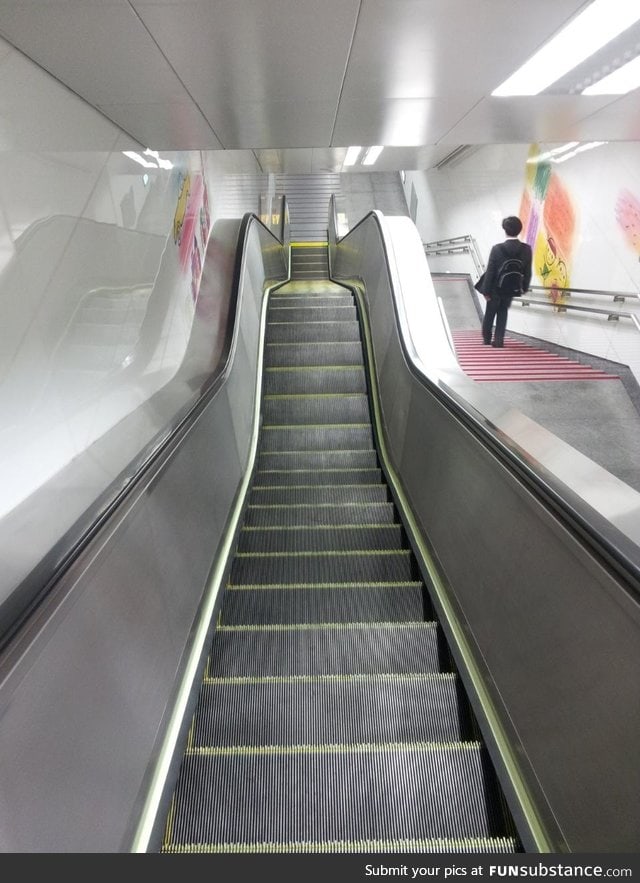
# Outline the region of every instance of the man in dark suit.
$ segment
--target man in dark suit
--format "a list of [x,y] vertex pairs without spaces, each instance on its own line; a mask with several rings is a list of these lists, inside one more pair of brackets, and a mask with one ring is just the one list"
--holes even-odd
[[[504,346],[504,335],[506,327],[508,311],[513,297],[528,290],[531,281],[532,267],[532,247],[518,238],[524,226],[517,216],[510,216],[501,221],[506,237],[505,241],[494,245],[491,249],[482,284],[482,293],[487,301],[482,326],[482,334],[484,343],[500,348]],[[495,333],[492,332],[495,319]]]

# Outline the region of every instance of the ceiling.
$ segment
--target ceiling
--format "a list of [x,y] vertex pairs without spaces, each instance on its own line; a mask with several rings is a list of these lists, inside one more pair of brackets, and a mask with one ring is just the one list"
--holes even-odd
[[[385,145],[385,149],[371,170],[426,169],[446,159],[459,145],[607,140],[640,140],[640,89],[625,96],[584,96],[574,93],[570,75],[541,95],[499,99],[490,93],[585,5],[589,0],[324,0],[320,3],[309,0],[0,0],[0,35],[141,144],[152,149],[250,151],[263,171],[340,171],[348,145]],[[640,49],[640,34],[633,34],[633,45],[616,49],[637,54]]]

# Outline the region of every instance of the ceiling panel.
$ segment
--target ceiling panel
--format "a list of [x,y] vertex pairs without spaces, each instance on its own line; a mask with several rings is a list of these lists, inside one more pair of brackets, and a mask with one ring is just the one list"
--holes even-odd
[[357,16],[359,0],[323,0],[321,5],[304,0],[190,0],[177,3],[134,0],[135,8],[161,50],[176,70],[196,101],[207,106],[236,101],[269,102],[291,99],[328,100],[337,102]]
[[[61,89],[58,83],[42,76],[40,71],[20,53],[12,49],[0,57],[0,75],[3,83],[12,83],[12,89],[0,88],[0,149],[33,151],[110,150],[119,142],[120,130],[107,119],[96,114],[93,109],[72,92]],[[59,125],[62,118],[65,126]]]
[[98,104],[97,109],[107,117],[113,120],[142,145],[152,149],[165,150],[220,149],[222,145],[197,106],[186,98],[184,101],[143,102],[111,103]]
[[544,40],[586,4],[585,0],[494,0],[485,3],[475,0],[364,0],[349,60],[342,100],[351,101],[364,98],[419,98],[462,94],[468,96],[470,106],[484,94],[489,93],[532,54]]
[[580,140],[640,141],[640,89],[620,97],[613,96],[609,103],[581,120],[580,125]]
[[363,99],[359,101],[341,101],[336,122],[333,144],[338,146],[378,144],[382,145],[405,146],[432,145],[438,143],[467,111],[469,103],[459,96],[434,98],[408,99]]
[[214,109],[203,107],[203,111],[215,129],[216,134],[226,149],[305,147],[330,147],[333,127],[335,104],[329,101],[297,98],[288,100],[238,101],[232,104],[216,105]]
[[186,90],[156,45],[127,0],[45,0],[0,0],[0,33],[11,43],[93,105],[104,103],[153,102],[188,98]]
[[611,102],[611,96],[542,95],[513,98],[505,97],[490,97],[482,100],[446,135],[447,143],[479,144],[494,143],[523,143],[541,141],[556,141],[581,140],[581,120],[591,113]]
[[249,151],[239,164],[259,162],[264,170],[339,170],[347,145],[387,145],[375,169],[427,167],[458,145],[573,140],[623,140],[639,138],[639,101],[635,94],[622,98],[553,94],[511,99],[491,97],[491,91],[590,0],[359,0],[251,0],[0,0],[0,35],[104,115],[104,127],[94,123],[83,132],[81,104],[70,109],[71,131],[52,133],[54,121],[21,116],[22,136],[14,129],[6,138],[46,137],[68,148],[73,135],[79,145],[113,140],[113,123],[142,145],[162,150],[214,150]]

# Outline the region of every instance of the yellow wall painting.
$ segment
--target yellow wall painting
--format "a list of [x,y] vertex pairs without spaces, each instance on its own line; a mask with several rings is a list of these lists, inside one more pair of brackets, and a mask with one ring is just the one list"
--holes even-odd
[[620,193],[616,202],[615,211],[617,220],[624,233],[625,238],[632,249],[640,256],[640,201],[629,190],[623,190]]
[[527,162],[525,184],[520,207],[520,216],[523,222],[523,237],[533,248],[533,270],[541,285],[548,289],[548,295],[553,303],[561,304],[567,296],[561,290],[570,287],[570,270],[575,241],[576,218],[570,195],[548,160],[538,159],[540,153],[538,145],[531,145]]

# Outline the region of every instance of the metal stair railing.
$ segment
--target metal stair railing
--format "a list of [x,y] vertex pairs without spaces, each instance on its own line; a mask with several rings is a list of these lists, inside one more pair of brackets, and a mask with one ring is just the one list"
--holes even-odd
[[[639,332],[640,330],[640,320],[637,313],[630,311],[603,308],[586,304],[567,303],[565,299],[574,294],[590,295],[612,298],[614,303],[623,303],[628,299],[640,299],[640,293],[632,291],[614,291],[569,287],[563,288],[557,287],[531,286],[518,300],[521,306],[541,306],[554,308],[559,312],[574,311],[605,315],[609,321],[616,321],[622,318],[631,320]],[[423,243],[425,255],[469,254],[473,262],[477,275],[480,276],[486,268],[475,239],[470,235],[449,238]],[[536,293],[544,293],[548,299],[534,297]]]
[[456,237],[424,243],[425,255],[464,254],[468,253],[472,259],[476,271],[479,277],[485,270],[485,265],[475,240],[471,235],[465,235],[464,236]]

